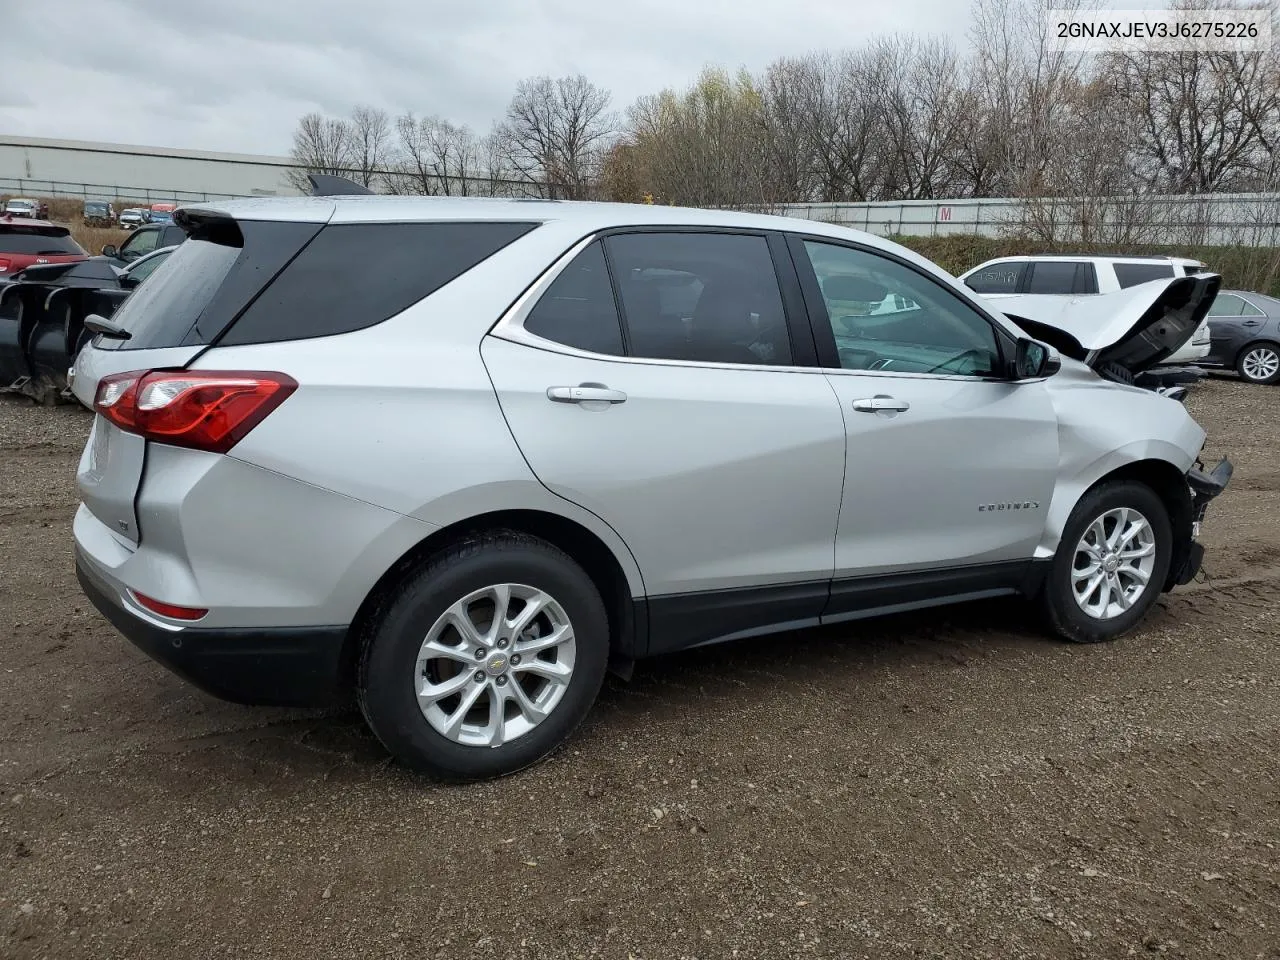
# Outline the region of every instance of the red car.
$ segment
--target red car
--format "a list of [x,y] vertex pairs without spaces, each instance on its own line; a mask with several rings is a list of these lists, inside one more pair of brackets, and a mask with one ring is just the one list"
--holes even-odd
[[70,229],[66,226],[43,221],[5,215],[0,217],[0,279],[4,279],[20,270],[38,264],[71,262],[86,259],[89,254],[70,236]]

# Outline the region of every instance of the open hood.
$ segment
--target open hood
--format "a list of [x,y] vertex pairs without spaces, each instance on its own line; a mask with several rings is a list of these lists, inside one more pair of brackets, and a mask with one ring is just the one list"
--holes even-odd
[[1222,282],[1218,274],[1201,275],[1155,280],[1110,294],[1075,296],[1047,295],[1017,295],[1001,298],[998,308],[1031,337],[1051,345],[1064,355],[1088,364],[1098,373],[1109,378],[1127,380],[1162,362],[1189,341],[1207,314]]

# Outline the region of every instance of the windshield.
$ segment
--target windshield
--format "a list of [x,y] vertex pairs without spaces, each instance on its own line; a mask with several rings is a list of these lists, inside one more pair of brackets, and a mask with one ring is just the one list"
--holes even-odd
[[94,215],[101,215],[106,213],[108,209],[108,205],[105,203],[86,203],[84,206],[84,211],[89,214]]
[[0,252],[33,255],[85,255],[85,251],[74,241],[66,227],[47,227],[35,226],[25,227],[14,224],[0,224]]
[[33,209],[35,205],[32,201],[22,200],[10,200],[7,205],[7,209],[29,210]]

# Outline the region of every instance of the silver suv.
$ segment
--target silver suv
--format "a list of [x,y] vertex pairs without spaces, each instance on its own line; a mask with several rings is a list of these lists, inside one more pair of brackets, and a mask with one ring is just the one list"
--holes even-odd
[[1120,294],[1085,318],[1019,316],[1016,323],[932,264],[898,245],[833,225],[752,215],[636,205],[386,197],[248,200],[188,207],[176,215],[189,237],[98,331],[71,371],[74,392],[97,413],[77,476],[82,502],[74,520],[77,572],[88,597],[134,644],[210,693],[249,704],[319,704],[354,693],[374,733],[406,765],[448,779],[506,774],[545,757],[584,719],[610,666],[625,674],[636,659],[716,642],[983,597],[1021,594],[1037,599],[1052,630],[1071,641],[1099,642],[1134,627],[1160,593],[1194,577],[1203,551],[1194,538],[1207,504],[1227,483],[1229,462],[1208,474],[1196,464],[1205,434],[1178,401],[1118,381],[1176,351],[1204,317],[1220,278],[1184,277]]

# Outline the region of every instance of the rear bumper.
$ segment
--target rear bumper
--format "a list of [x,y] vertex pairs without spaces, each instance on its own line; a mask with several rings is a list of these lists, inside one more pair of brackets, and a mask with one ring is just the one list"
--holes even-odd
[[76,573],[83,591],[96,608],[135,646],[182,678],[217,698],[244,704],[282,706],[326,706],[342,701],[346,693],[344,654],[347,626],[257,629],[202,629],[194,627],[170,628],[146,619],[126,607],[118,594],[94,568],[92,563],[77,550]]

